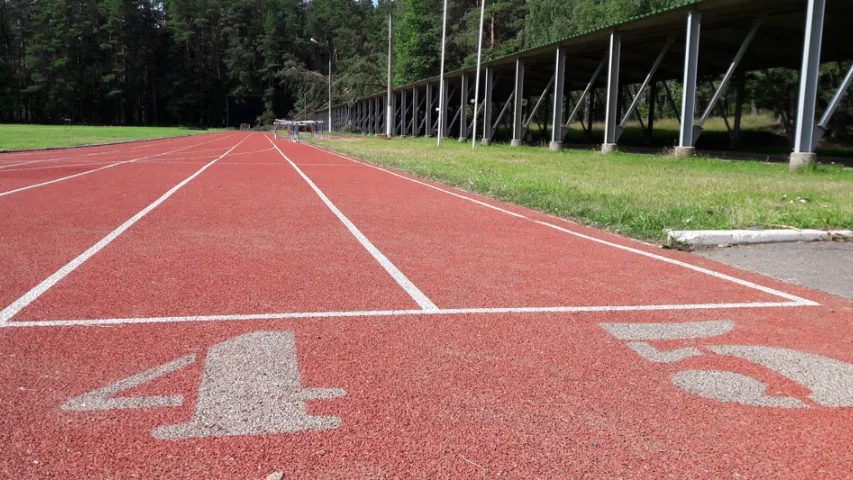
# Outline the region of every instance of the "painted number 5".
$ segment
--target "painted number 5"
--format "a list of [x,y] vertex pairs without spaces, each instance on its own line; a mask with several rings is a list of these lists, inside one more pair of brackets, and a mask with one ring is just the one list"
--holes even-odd
[[[853,406],[853,365],[842,361],[815,354],[777,347],[741,345],[704,345],[705,349],[716,354],[739,358],[758,364],[808,388],[811,392],[808,398],[816,404],[827,407],[844,407]],[[673,363],[692,357],[704,355],[702,351],[692,346],[668,351],[661,351],[652,346],[648,341],[710,338],[726,334],[735,327],[732,321],[710,321],[704,322],[635,324],[631,323],[605,323],[600,326],[650,362]],[[683,370],[672,375],[671,380],[674,385],[688,392],[713,400],[765,407],[808,408],[808,404],[794,397],[771,396],[766,394],[766,384],[751,377],[733,372],[714,370]]]

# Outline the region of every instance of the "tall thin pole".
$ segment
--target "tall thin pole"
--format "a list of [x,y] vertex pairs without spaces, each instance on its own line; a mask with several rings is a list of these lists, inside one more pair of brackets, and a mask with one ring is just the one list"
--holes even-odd
[[445,96],[446,92],[444,75],[445,57],[446,20],[447,18],[447,0],[444,0],[443,8],[442,27],[441,54],[440,79],[439,104],[438,125],[437,145],[441,146],[441,140],[445,133],[444,130],[444,121],[443,117],[446,104]]
[[392,132],[392,124],[395,120],[391,117],[393,113],[392,100],[393,91],[392,93],[392,15],[391,4],[389,4],[388,23],[388,46],[387,69],[387,84],[386,107],[385,123],[386,129],[386,134],[390,139]]
[[475,96],[473,118],[472,150],[476,148],[477,140],[477,123],[479,98],[480,79],[482,52],[484,20],[485,0],[481,0],[481,7],[479,29],[478,51],[477,60],[477,65],[475,85]]
[[332,125],[332,60],[333,50],[330,48],[329,64],[328,87],[329,104],[328,107],[328,120],[327,131],[331,133]]

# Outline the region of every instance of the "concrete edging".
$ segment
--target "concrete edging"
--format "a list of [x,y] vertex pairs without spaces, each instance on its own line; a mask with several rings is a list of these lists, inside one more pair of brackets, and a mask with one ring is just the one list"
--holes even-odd
[[667,232],[667,239],[669,244],[681,244],[693,246],[711,246],[724,244],[733,245],[768,243],[799,242],[844,240],[848,241],[853,240],[853,230],[838,230],[830,231],[810,229],[800,230],[790,229],[792,230],[699,230],[695,231],[671,230]]

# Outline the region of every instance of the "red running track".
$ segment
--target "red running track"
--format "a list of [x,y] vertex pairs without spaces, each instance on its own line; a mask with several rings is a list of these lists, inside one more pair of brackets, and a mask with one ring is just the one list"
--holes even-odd
[[[269,141],[265,135],[240,133],[149,162],[135,162],[0,198],[2,220],[3,305],[19,305],[0,329],[0,401],[3,405],[0,470],[8,478],[262,478],[279,471],[287,478],[733,478],[844,478],[853,464],[853,332],[853,303],[730,268],[680,252],[671,252],[294,143]],[[76,262],[94,244],[98,251]],[[125,221],[133,224],[111,236]]]

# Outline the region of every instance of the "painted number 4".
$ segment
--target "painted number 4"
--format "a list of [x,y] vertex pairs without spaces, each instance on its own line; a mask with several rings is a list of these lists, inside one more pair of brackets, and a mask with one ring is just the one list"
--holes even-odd
[[[818,405],[826,407],[853,407],[853,365],[829,357],[783,348],[746,345],[705,345],[704,348],[716,354],[739,358],[758,364],[808,388],[811,392],[809,399]],[[703,322],[638,324],[632,323],[605,323],[600,326],[648,361],[662,363],[675,363],[691,357],[703,355],[701,350],[691,347],[662,351],[651,345],[648,341],[699,339],[721,336],[733,330],[735,324],[730,321],[709,321]],[[766,407],[809,408],[808,403],[793,397],[766,395],[766,383],[738,373],[718,370],[683,370],[672,375],[671,380],[674,385],[688,392],[714,400]]]
[[[302,388],[294,339],[292,332],[255,332],[241,335],[211,347],[208,351],[194,415],[187,423],[161,426],[153,430],[152,435],[159,439],[173,439],[274,434],[311,430],[335,429],[341,425],[339,417],[308,416],[305,406],[305,400],[328,399],[344,396],[346,391],[336,388]],[[183,396],[116,397],[120,393],[193,364],[196,355],[189,355],[68,400],[61,408],[72,411],[83,411],[140,408],[177,407],[183,404]]]

